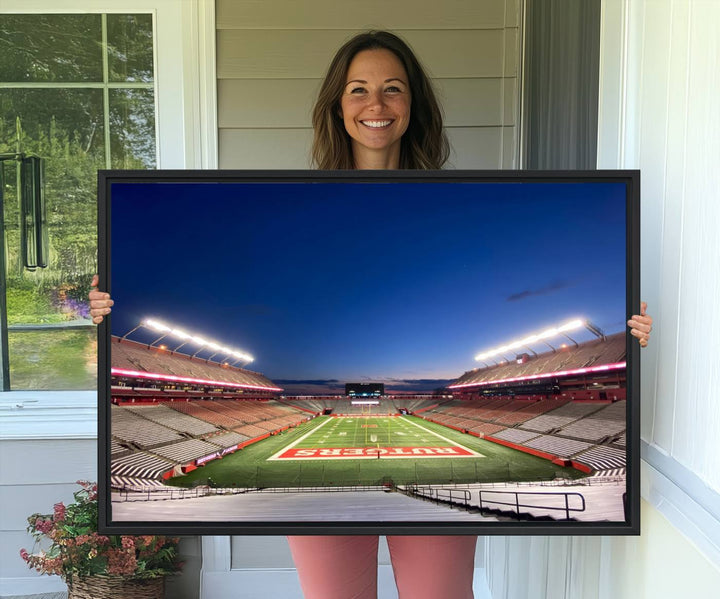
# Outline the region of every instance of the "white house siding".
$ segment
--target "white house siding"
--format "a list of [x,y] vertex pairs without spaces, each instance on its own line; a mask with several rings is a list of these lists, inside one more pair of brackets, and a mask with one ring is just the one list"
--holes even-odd
[[217,52],[219,168],[308,168],[311,139],[310,113],[322,78],[335,50],[357,32],[370,29],[391,29],[409,42],[435,81],[444,108],[447,131],[452,147],[450,168],[517,168],[518,83],[520,68],[520,0],[497,0],[478,2],[459,0],[444,3],[408,0],[389,2],[374,0],[366,2],[322,0],[310,3],[287,0],[271,3],[221,0],[217,2]]

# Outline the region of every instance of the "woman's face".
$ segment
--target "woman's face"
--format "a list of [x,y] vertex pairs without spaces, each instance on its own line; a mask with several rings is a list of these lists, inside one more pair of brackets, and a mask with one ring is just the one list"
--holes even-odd
[[[391,51],[382,49],[360,51],[350,63],[340,104],[345,128],[352,139],[353,154],[356,164],[365,158],[384,159],[399,162],[401,138],[407,129],[410,120],[411,96],[408,78],[402,63]],[[396,163],[385,168],[398,168]]]

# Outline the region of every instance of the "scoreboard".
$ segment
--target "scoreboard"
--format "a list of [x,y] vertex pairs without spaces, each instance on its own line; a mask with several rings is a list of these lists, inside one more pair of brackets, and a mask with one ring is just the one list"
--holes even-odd
[[379,397],[385,394],[384,389],[384,383],[346,383],[345,388],[345,395],[351,397]]

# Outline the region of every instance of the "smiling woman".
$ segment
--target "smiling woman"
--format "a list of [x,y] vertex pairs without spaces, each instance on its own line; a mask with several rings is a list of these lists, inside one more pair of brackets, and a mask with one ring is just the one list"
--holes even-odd
[[385,31],[372,31],[355,36],[339,49],[329,67],[321,87],[312,117],[314,136],[312,151],[313,162],[319,169],[440,169],[449,157],[449,146],[442,124],[442,115],[429,77],[407,44],[397,36]]
[[410,115],[411,96],[404,67],[398,58],[388,50],[378,49],[359,52],[350,64],[347,75],[348,82],[341,98],[341,114],[346,131],[351,138],[352,150],[356,169],[369,168],[388,169],[390,164],[399,164],[401,140],[408,127]]

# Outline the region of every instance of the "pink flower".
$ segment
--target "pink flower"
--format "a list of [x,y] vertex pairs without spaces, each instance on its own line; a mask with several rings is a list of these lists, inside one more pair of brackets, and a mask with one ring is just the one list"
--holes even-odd
[[35,522],[35,528],[40,532],[44,534],[48,534],[53,527],[53,522],[50,520],[45,520],[39,517]]
[[66,506],[61,502],[54,505],[54,520],[57,522],[63,521],[65,519],[66,511]]
[[135,547],[135,542],[133,538],[128,536],[123,536],[121,540],[122,546],[123,548],[128,549],[134,549]]
[[29,561],[30,556],[26,549],[24,549],[24,548],[20,550],[20,555],[23,560],[27,562]]
[[123,549],[115,548],[108,549],[108,564],[107,568],[110,575],[129,575],[133,574],[137,565],[137,561],[134,553]]

